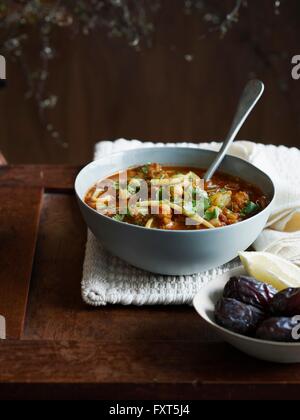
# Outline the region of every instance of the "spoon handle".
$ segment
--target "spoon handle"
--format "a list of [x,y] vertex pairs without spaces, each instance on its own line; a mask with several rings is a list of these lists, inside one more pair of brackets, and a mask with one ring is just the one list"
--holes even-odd
[[262,95],[264,90],[264,85],[261,81],[257,80],[251,80],[246,86],[241,97],[231,128],[226,139],[223,144],[221,149],[213,162],[207,171],[204,176],[204,180],[209,180],[214,174],[218,168],[227,153],[229,148],[235,139],[242,126],[251,112]]

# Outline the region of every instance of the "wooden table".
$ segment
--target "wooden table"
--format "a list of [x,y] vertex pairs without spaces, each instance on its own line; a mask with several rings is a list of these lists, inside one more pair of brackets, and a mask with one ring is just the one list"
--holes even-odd
[[0,341],[0,398],[109,398],[116,399],[163,398],[174,399],[289,398],[300,398],[300,366],[285,366],[263,363],[247,357],[217,340],[190,307],[129,307],[113,306],[95,309],[86,306],[81,300],[80,285],[86,237],[86,229],[79,212],[74,195],[73,182],[79,168],[62,166],[1,166],[0,174],[0,314],[5,316],[7,324],[7,340]]

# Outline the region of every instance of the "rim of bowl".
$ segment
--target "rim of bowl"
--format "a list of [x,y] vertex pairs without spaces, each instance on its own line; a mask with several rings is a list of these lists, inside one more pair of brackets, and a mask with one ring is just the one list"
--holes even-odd
[[136,229],[142,229],[146,231],[157,232],[164,232],[164,234],[178,234],[189,233],[193,234],[211,231],[216,231],[235,228],[240,225],[257,218],[268,211],[274,202],[276,192],[273,180],[263,171],[244,159],[231,155],[227,155],[227,157],[242,162],[256,171],[260,172],[269,181],[273,191],[271,201],[265,209],[253,216],[235,224],[220,227],[212,229],[178,230],[156,229],[149,229],[145,227],[132,224],[112,219],[111,217],[99,213],[85,203],[78,193],[77,188],[78,181],[83,172],[91,166],[95,166],[110,157],[115,157],[129,153],[140,151],[149,151],[165,149],[178,151],[179,150],[189,150],[209,152],[216,154],[217,152],[213,150],[190,147],[178,146],[177,147],[171,146],[162,146],[158,147],[146,147],[130,149],[111,153],[106,156],[91,162],[83,167],[78,174],[75,180],[75,191],[76,195],[80,201],[85,207],[102,218],[109,220],[113,223],[117,223],[123,225]]
[[284,346],[293,347],[300,347],[300,341],[299,343],[295,342],[296,343],[288,342],[282,342],[266,340],[250,337],[240,334],[236,333],[225,328],[219,325],[215,322],[213,321],[209,318],[203,317],[199,312],[196,306],[196,300],[198,299],[198,295],[202,292],[200,290],[193,299],[193,306],[196,311],[203,321],[210,325],[216,329],[221,331],[236,338],[239,338],[244,340],[245,341],[249,341],[256,344],[261,344],[274,345],[280,347]]

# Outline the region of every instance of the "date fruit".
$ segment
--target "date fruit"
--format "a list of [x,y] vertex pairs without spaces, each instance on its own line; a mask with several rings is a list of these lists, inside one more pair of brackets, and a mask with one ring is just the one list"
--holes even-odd
[[276,294],[272,300],[270,306],[270,310],[272,314],[277,315],[291,317],[298,315],[300,315],[300,288],[288,288]]
[[239,277],[232,277],[229,281],[225,287],[224,292],[224,298],[230,298],[235,299],[246,304],[249,304],[256,307],[261,310],[268,311],[270,303],[273,298],[279,291],[271,286],[264,283],[258,281],[251,277],[241,276]]
[[279,318],[275,316],[274,318],[270,318],[264,321],[259,327],[256,333],[256,337],[263,340],[273,341],[280,342],[299,342],[300,339],[296,340],[293,336],[293,329],[299,335],[299,321],[292,318],[287,317],[283,317]]
[[249,335],[254,334],[259,324],[264,320],[265,316],[263,312],[259,309],[251,305],[248,305],[237,300],[229,298],[222,298],[217,304],[215,310],[215,319],[217,324],[231,331],[244,335]]

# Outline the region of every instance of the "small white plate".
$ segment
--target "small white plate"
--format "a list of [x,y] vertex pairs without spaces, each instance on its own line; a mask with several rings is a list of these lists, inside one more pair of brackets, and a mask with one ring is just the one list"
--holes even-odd
[[232,276],[245,275],[245,270],[242,268],[237,268],[217,278],[202,288],[195,297],[193,303],[196,310],[203,320],[207,322],[217,333],[221,337],[230,344],[241,351],[253,357],[270,362],[283,363],[300,363],[300,343],[282,343],[267,341],[251,338],[237,334],[219,326],[215,323],[214,314],[215,305],[222,296],[224,288],[226,284]]

